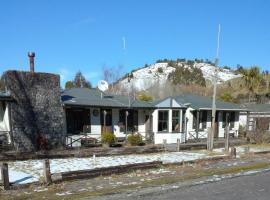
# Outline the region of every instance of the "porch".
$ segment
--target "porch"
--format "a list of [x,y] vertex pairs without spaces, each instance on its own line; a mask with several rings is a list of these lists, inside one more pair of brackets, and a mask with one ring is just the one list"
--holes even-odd
[[109,132],[114,133],[118,141],[124,141],[128,134],[139,133],[147,143],[153,143],[152,124],[152,110],[148,109],[141,109],[119,108],[104,107],[100,108],[94,107],[75,106],[71,107],[65,107],[66,120],[67,136],[67,141],[66,142],[68,146],[81,146],[81,139],[90,140],[94,140],[97,142],[101,141],[101,134],[105,132]]
[[[187,114],[188,127],[187,134],[187,141],[200,141],[200,139],[207,138],[208,132],[211,129],[212,125],[212,112],[211,110],[207,110],[199,109],[201,110],[188,109]],[[221,138],[225,138],[225,131],[227,125],[229,128],[229,133],[231,137],[236,137],[238,136],[239,124],[239,111],[227,110],[217,110],[216,112],[215,123],[214,125],[215,129],[214,138],[216,139]],[[227,121],[226,119],[227,116]]]

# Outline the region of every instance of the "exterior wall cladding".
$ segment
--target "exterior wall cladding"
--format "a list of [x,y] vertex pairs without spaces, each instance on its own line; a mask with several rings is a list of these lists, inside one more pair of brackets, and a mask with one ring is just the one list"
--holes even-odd
[[12,130],[11,135],[15,149],[19,151],[34,151],[40,149],[41,145],[45,143],[47,147],[54,147],[59,146],[63,143],[65,130],[64,125],[64,112],[60,100],[61,96],[60,91],[60,77],[57,75],[45,73],[39,73],[15,71],[8,71],[4,73],[3,78],[8,91],[10,92],[11,96],[14,100],[10,104],[10,118],[12,126]]

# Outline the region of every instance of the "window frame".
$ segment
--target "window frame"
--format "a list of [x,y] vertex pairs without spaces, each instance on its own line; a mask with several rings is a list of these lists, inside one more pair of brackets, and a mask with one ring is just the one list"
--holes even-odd
[[199,124],[201,124],[201,128],[198,129],[200,130],[205,130],[207,127],[207,123],[208,111],[206,110],[200,110],[199,119]]
[[[169,133],[169,110],[158,110],[158,116],[157,131],[160,133]],[[160,128],[160,123],[166,123],[167,125],[167,130],[162,130],[158,129]],[[168,119],[160,119],[160,113],[167,113],[167,118]],[[165,114],[163,117],[165,118],[164,116],[166,116]]]
[[[181,111],[179,110],[174,109],[173,111],[172,109],[172,133],[180,133],[181,131],[181,124],[180,126],[181,122],[180,123],[181,115]],[[174,130],[174,126],[173,128],[174,124],[173,126],[174,120],[177,120],[179,127],[179,129],[178,130]],[[174,116],[174,112],[178,112],[178,116]]]

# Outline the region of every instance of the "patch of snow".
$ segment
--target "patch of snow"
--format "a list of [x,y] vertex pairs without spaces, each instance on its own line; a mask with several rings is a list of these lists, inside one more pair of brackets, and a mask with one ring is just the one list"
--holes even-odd
[[21,184],[25,184],[39,181],[39,177],[33,175],[33,174],[26,172],[26,173],[14,168],[10,168],[9,171],[9,179],[11,183]]
[[68,191],[60,193],[56,193],[57,196],[60,196],[71,195],[72,193]]
[[[58,173],[71,171],[101,168],[130,164],[143,163],[149,162],[160,161],[164,163],[179,163],[185,161],[190,161],[210,157],[207,153],[181,152],[171,152],[169,153],[146,154],[140,155],[129,155],[119,156],[101,157],[97,157],[94,164],[92,157],[86,158],[77,158],[55,159],[51,159],[50,162],[51,173]],[[42,160],[28,160],[26,161],[21,161],[9,162],[10,172],[10,178],[11,182],[21,184],[25,183],[29,183],[38,181],[43,175],[43,167]],[[166,171],[161,168],[160,173],[164,173]]]
[[[168,65],[168,63],[157,63],[153,64],[148,66],[148,67],[136,70],[132,72],[133,76],[129,83],[127,78],[120,80],[117,84],[125,90],[129,89],[129,87],[137,90],[140,91],[146,90],[153,86],[157,84],[163,84],[167,81],[169,74],[176,70],[175,69],[175,68]],[[205,79],[210,81],[213,82],[213,78],[215,75],[215,66],[212,65],[207,63],[199,63],[195,62],[193,66],[196,68],[202,69],[201,70]],[[223,82],[236,78],[241,77],[241,75],[235,73],[227,69],[218,68],[217,70],[218,82],[216,83],[220,84]],[[178,67],[190,68],[189,67],[186,63],[179,63]],[[159,72],[159,69],[162,69],[162,73]]]

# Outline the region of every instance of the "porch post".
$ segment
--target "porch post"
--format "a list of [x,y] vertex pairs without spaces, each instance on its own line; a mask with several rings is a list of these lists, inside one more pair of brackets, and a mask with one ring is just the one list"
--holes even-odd
[[105,109],[103,112],[104,117],[103,115],[104,125],[105,132],[104,130],[105,133],[107,131],[106,124],[106,115],[107,113]]
[[247,113],[246,126],[246,132],[250,131],[249,130],[250,114],[249,110]]
[[228,152],[229,152],[229,113],[227,112],[225,116],[225,151]]
[[128,110],[126,110],[125,115],[125,133],[127,136],[127,121],[129,113]]
[[182,132],[182,124],[183,114],[183,110],[181,108],[180,113],[180,117],[179,121],[180,125],[180,131],[178,132]]
[[186,144],[187,140],[187,136],[188,132],[186,131],[188,131],[187,126],[188,120],[186,116],[187,116],[187,110],[184,112],[186,112],[184,120],[184,127],[185,141]]
[[67,122],[66,113],[66,109],[64,105],[63,110],[63,115],[64,121],[63,119],[64,123],[64,134],[62,138],[62,143],[63,145],[67,145],[67,133],[68,135],[67,130]]
[[198,109],[196,115],[197,115],[196,118],[197,118],[196,123],[196,139],[200,138],[199,137],[199,120],[200,122],[199,116],[200,112]]

